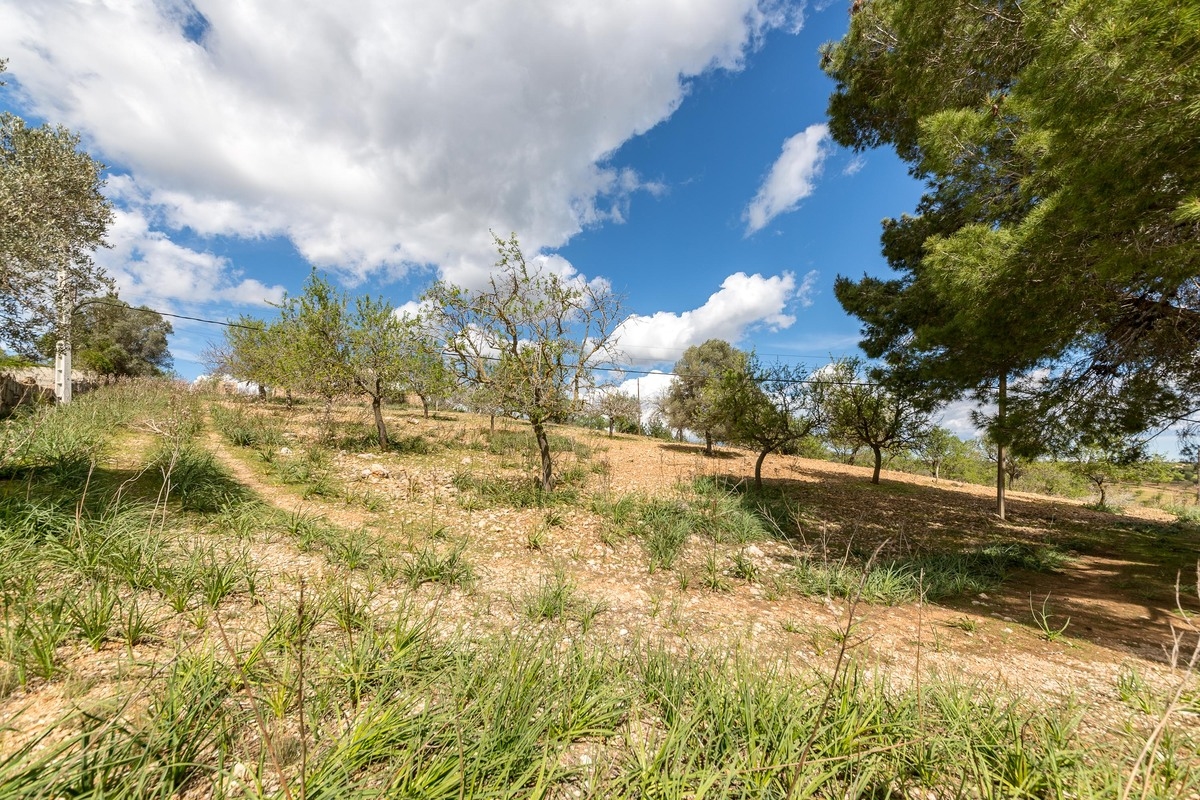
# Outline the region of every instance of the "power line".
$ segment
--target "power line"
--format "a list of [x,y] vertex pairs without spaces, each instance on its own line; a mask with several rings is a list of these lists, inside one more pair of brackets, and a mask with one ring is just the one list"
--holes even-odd
[[72,314],[86,305],[103,305],[109,307],[155,314],[162,316],[224,326],[249,330],[263,330],[263,328],[224,321],[213,320],[159,311],[145,306],[135,307],[124,304],[108,302],[102,299],[84,300],[77,304],[72,311]]

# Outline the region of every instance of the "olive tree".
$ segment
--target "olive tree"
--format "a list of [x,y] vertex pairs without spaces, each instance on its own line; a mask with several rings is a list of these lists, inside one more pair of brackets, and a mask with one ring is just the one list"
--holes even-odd
[[[112,218],[111,204],[103,195],[102,165],[81,150],[79,137],[63,127],[31,126],[12,114],[0,112],[0,338],[10,347],[25,355],[33,355],[39,336],[54,328],[64,306],[72,305],[76,298],[95,295],[113,287],[92,256],[97,248],[105,246],[104,236]],[[4,62],[0,59],[0,72],[4,72]]]
[[721,383],[727,372],[746,372],[746,354],[724,340],[712,339],[686,349],[671,371],[676,375],[661,402],[662,408],[670,426],[680,430],[687,428],[705,437],[705,455],[711,455],[714,440],[729,441],[728,416],[721,404]]
[[819,423],[819,410],[807,385],[807,373],[802,367],[777,362],[762,368],[753,353],[746,360],[744,370],[728,370],[721,380],[717,406],[731,441],[755,448],[758,452],[754,470],[755,486],[762,488],[761,469],[767,455],[811,434]]

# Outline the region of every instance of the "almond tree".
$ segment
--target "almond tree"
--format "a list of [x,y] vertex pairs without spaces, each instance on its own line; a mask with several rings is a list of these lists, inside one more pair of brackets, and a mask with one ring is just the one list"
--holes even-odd
[[949,430],[940,426],[934,426],[926,431],[915,443],[914,454],[923,464],[929,468],[935,483],[940,479],[940,471],[943,464],[953,456],[956,447],[963,443]]
[[347,321],[347,347],[345,352],[352,392],[369,397],[379,449],[386,450],[390,444],[382,411],[383,401],[403,394],[405,348],[407,344],[404,324],[396,315],[394,306],[385,300],[361,296],[356,298],[354,311]]
[[455,375],[446,363],[444,353],[434,334],[429,331],[424,319],[405,316],[400,319],[399,359],[397,377],[405,391],[416,394],[422,405],[423,416],[428,417],[431,403],[451,396],[457,387]]
[[832,434],[856,441],[871,449],[874,457],[874,466],[871,483],[879,484],[884,451],[889,452],[910,447],[921,439],[927,428],[929,415],[923,404],[890,389],[881,383],[871,381],[862,362],[855,358],[837,361],[817,372],[812,385],[814,400]]
[[619,425],[625,428],[636,428],[640,431],[641,421],[641,407],[637,397],[627,392],[620,391],[614,387],[608,387],[601,390],[599,396],[595,402],[595,409],[598,414],[605,418],[608,424],[608,434],[610,438],[614,435],[615,428]]
[[423,295],[431,322],[439,332],[457,378],[468,387],[479,390],[502,412],[527,419],[533,430],[541,460],[540,485],[543,491],[551,491],[554,484],[552,455],[547,434],[547,423],[568,417],[577,407],[579,389],[591,385],[592,369],[612,357],[612,337],[621,305],[606,283],[566,278],[529,266],[514,233],[507,241],[492,234],[500,256],[485,288],[474,290],[439,281]]
[[745,370],[727,370],[720,383],[718,409],[723,416],[730,441],[755,448],[758,452],[754,469],[755,486],[762,488],[761,467],[767,455],[812,433],[818,427],[819,411],[807,384],[808,373],[801,367],[777,362],[763,368],[752,353],[745,361]]

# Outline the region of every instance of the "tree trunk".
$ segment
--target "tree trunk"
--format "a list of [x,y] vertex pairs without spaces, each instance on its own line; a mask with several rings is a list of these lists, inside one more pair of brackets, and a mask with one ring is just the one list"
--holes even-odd
[[934,466],[934,478],[936,484],[939,480],[940,466],[940,462],[936,462]]
[[880,475],[882,463],[882,449],[876,446],[872,446],[872,450],[874,455],[874,464],[873,475],[871,481],[874,484],[880,484]]
[[[382,451],[387,451],[389,443],[385,423],[382,414],[382,397],[377,393],[372,395],[372,410],[376,427],[379,446]],[[377,392],[379,388],[377,384]]]
[[326,396],[322,419],[322,427],[321,436],[324,442],[331,444],[335,435],[332,409],[333,403],[333,396]]
[[1006,484],[1006,476],[1004,465],[1006,452],[1005,441],[1007,437],[1006,424],[1007,374],[1000,374],[997,401],[997,423],[996,427],[997,453],[997,477],[996,481],[997,495],[997,514],[1001,520],[1006,519],[1005,494]]
[[766,456],[770,453],[773,448],[761,450],[755,464],[755,484],[757,489],[762,489],[761,468]]
[[609,438],[613,438],[614,434],[615,424],[615,420],[610,419],[608,427],[608,432]]
[[541,459],[541,490],[548,492],[553,490],[552,459],[548,438],[543,422],[531,420]]
[[427,399],[424,395],[418,395],[422,405],[423,412],[423,416],[428,419],[429,416],[429,403]]
[[705,434],[705,440],[706,444],[705,449],[705,453],[708,457],[712,455],[712,448],[713,440],[710,432],[706,431]]
[[490,427],[489,431],[491,435],[495,433],[495,426],[496,416],[494,412],[490,416]]

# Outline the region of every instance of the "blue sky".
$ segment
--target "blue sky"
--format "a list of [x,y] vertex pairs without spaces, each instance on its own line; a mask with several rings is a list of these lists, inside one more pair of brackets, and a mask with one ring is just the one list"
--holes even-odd
[[[831,290],[836,275],[886,272],[879,250],[880,219],[912,210],[921,190],[889,150],[856,155],[833,145],[823,126],[831,82],[818,70],[818,46],[845,33],[847,3],[817,4],[776,0],[624,0],[482,0],[469,4],[356,0],[335,4],[286,0],[162,0],[152,3],[0,0],[0,55],[10,60],[0,103],[31,120],[61,123],[82,134],[89,150],[106,164],[117,218],[101,261],[117,279],[123,298],[165,311],[211,318],[273,314],[268,303],[298,289],[314,264],[351,289],[410,303],[436,276],[477,286],[495,259],[488,231],[519,234],[528,254],[542,253],[548,268],[608,279],[631,313],[621,344],[639,368],[667,368],[685,347],[715,336],[813,366],[856,350],[858,323],[843,314]],[[178,372],[189,379],[204,372],[198,355],[220,328],[178,321],[172,347]]]

